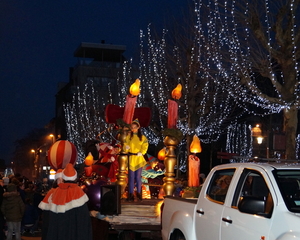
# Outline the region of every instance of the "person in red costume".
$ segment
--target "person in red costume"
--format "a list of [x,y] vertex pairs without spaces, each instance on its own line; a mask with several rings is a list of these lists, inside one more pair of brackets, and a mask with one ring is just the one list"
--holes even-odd
[[[59,169],[56,171],[55,178],[55,179],[52,185],[52,187],[48,192],[40,204],[44,207],[45,204],[49,204],[48,200],[49,198],[56,189],[57,188],[59,184],[63,182],[62,173],[63,169]],[[49,215],[50,211],[46,211],[46,210],[42,212],[42,223],[43,221],[42,228],[42,239],[46,239],[48,234],[49,220]]]
[[49,216],[47,230],[47,234],[42,233],[42,240],[63,240],[67,239],[78,240],[92,240],[92,231],[90,215],[87,205],[88,197],[76,183],[77,173],[72,164],[69,163],[62,172],[62,177],[64,182],[60,183],[57,188],[50,193],[46,195],[42,202],[39,204],[39,208],[45,211],[49,211]]

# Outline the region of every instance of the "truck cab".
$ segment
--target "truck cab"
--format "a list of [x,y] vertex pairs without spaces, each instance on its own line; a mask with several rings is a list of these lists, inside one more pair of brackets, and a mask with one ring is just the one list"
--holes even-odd
[[242,238],[244,240],[248,240],[259,239],[263,240],[270,239],[300,239],[300,167],[298,164],[256,163],[234,163],[215,167],[210,173],[200,193],[196,206],[193,223],[194,234],[195,239],[216,239],[225,240]]

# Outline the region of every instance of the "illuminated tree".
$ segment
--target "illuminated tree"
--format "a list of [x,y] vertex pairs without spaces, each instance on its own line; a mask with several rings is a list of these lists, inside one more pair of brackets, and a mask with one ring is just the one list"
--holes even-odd
[[[141,33],[141,50],[140,64],[141,78],[143,81],[144,93],[139,100],[150,103],[153,110],[153,122],[149,129],[156,134],[167,127],[167,102],[171,95],[171,91],[180,82],[183,87],[183,96],[179,102],[179,119],[177,127],[184,133],[184,139],[181,143],[182,146],[179,152],[186,151],[183,157],[182,155],[180,165],[182,170],[186,171],[186,157],[188,153],[188,147],[194,134],[200,137],[202,142],[206,143],[210,143],[218,140],[221,134],[226,134],[227,126],[243,115],[244,111],[240,108],[236,108],[236,104],[231,96],[224,91],[222,86],[211,80],[210,76],[206,72],[201,69],[201,64],[199,61],[199,48],[196,29],[190,30],[184,24],[178,33],[170,33],[164,29],[161,39],[153,37],[149,26],[147,34]],[[239,154],[249,155],[249,151],[243,152],[236,148]],[[189,32],[189,37],[186,36]],[[241,144],[245,143],[241,141]]]
[[[233,1],[200,0],[195,2],[195,14],[191,22],[184,23],[178,32],[173,35],[164,29],[162,36],[159,40],[153,38],[149,27],[146,35],[141,30],[141,52],[139,62],[139,67],[142,91],[138,99],[137,106],[149,106],[153,111],[153,120],[150,127],[146,129],[146,134],[152,143],[156,144],[162,140],[161,131],[166,128],[167,118],[167,101],[173,88],[180,82],[183,87],[183,97],[180,101],[180,119],[178,127],[186,137],[183,143],[189,145],[189,136],[198,135],[203,142],[217,141],[221,133],[225,133],[225,128],[245,113],[262,116],[284,111],[284,130],[286,134],[287,146],[286,153],[288,158],[295,158],[295,144],[297,125],[297,115],[299,104],[299,70],[298,66],[299,52],[299,17],[295,14],[300,0],[280,1],[254,0],[250,3],[241,1]],[[119,79],[120,83],[119,102],[114,104],[123,105],[128,87],[128,78]],[[83,113],[78,116],[83,125],[88,118],[82,119],[88,113]],[[79,131],[76,121],[70,119],[75,128],[69,133]],[[86,102],[83,97],[78,96],[79,104],[83,106]],[[106,106],[108,100],[99,101]],[[103,119],[103,111],[98,117]],[[90,104],[96,104],[95,100]],[[74,105],[71,111],[75,111]]]
[[295,160],[296,136],[298,120],[299,96],[299,61],[300,55],[299,42],[300,30],[299,32],[300,16],[296,14],[299,6],[299,0],[285,0],[271,1],[267,0],[237,1],[231,0],[227,1],[199,0],[196,4],[197,23],[196,27],[198,36],[200,69],[212,80],[220,86],[244,109],[250,113],[262,115],[276,113],[283,111],[284,120],[283,129],[286,135],[286,158]]
[[[73,143],[74,143],[78,151],[78,163],[82,163],[86,156],[85,149],[85,145],[89,140],[93,140],[98,137],[102,142],[111,142],[115,136],[111,131],[113,127],[105,121],[105,109],[108,104],[115,104],[119,106],[124,106],[125,98],[126,95],[132,80],[131,63],[128,61],[123,63],[124,71],[119,74],[113,87],[110,83],[105,87],[101,86],[101,88],[97,87],[97,84],[91,79],[89,79],[85,82],[79,85],[77,85],[73,95],[73,98],[71,102],[66,102],[63,107],[64,109],[67,132],[67,139]],[[102,93],[107,91],[108,95],[104,94]]]

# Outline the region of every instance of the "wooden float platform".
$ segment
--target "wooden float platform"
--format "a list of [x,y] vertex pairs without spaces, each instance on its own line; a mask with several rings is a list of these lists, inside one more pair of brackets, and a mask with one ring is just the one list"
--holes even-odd
[[104,216],[96,212],[92,213],[93,216],[109,223],[111,229],[120,230],[136,230],[143,231],[141,230],[157,231],[161,231],[160,206],[164,200],[160,199],[144,199],[141,201],[128,202],[122,199],[121,202],[121,213],[117,215],[108,215]]

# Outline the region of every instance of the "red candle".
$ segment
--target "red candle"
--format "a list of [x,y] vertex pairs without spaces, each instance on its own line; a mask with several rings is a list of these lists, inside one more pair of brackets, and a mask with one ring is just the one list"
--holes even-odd
[[[175,101],[169,99],[168,102],[168,128],[176,128],[178,115],[178,103]],[[173,99],[180,99],[181,95],[181,92],[182,88],[181,84],[178,84],[175,89],[174,88],[171,94]]]
[[138,94],[139,96],[140,90],[140,80],[138,79],[136,79],[134,83],[131,85],[129,90],[130,94],[126,96],[126,102],[124,111],[123,120],[125,123],[130,124],[132,121],[134,113],[134,112]]
[[168,128],[176,128],[178,115],[178,106],[177,102],[174,101],[169,99],[168,102]]
[[89,177],[91,176],[93,171],[92,166],[89,166],[85,167],[85,174],[88,178]]
[[132,97],[129,95],[127,95],[126,100],[126,102],[124,112],[123,119],[125,123],[130,124],[132,121],[134,113],[136,103],[137,99],[137,97],[136,96]]

